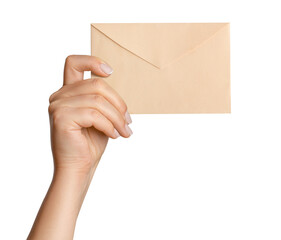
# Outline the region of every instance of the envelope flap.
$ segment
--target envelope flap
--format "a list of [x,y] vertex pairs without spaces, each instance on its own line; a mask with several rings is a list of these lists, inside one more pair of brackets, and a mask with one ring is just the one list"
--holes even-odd
[[182,55],[185,54],[194,49],[208,39],[228,23],[96,23],[91,26],[98,30],[122,47],[155,66],[161,68]]

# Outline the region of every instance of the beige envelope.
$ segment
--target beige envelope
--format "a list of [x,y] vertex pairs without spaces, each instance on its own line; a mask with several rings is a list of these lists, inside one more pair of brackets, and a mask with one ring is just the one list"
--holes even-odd
[[105,60],[114,70],[113,74],[105,80],[121,95],[127,104],[130,113],[215,113],[230,113],[231,109],[230,98],[230,42],[229,23],[96,23],[91,25],[91,54]]

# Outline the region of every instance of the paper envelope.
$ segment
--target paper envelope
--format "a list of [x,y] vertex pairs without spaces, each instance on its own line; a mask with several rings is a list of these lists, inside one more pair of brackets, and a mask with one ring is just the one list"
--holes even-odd
[[109,64],[114,70],[113,74],[105,80],[121,95],[127,104],[130,113],[154,114],[181,113],[230,113],[231,109],[230,94],[230,42],[229,23],[93,23],[91,27],[91,54],[100,58]]

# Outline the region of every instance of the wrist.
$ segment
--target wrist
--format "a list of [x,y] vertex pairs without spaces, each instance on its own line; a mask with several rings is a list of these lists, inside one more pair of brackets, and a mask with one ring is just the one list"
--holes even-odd
[[70,183],[74,183],[81,184],[90,182],[95,171],[95,169],[80,169],[58,168],[54,168],[53,179],[53,181],[58,181],[56,180],[64,181]]
[[89,175],[93,175],[99,162],[99,160],[92,161],[81,159],[72,159],[58,158],[54,158],[54,175],[63,175],[83,178],[87,178]]
[[82,201],[83,201],[88,189],[95,171],[95,168],[89,169],[78,169],[70,169],[60,168],[56,168],[55,167],[52,181],[52,185],[56,185],[60,186],[60,188],[72,189],[73,194],[80,196]]

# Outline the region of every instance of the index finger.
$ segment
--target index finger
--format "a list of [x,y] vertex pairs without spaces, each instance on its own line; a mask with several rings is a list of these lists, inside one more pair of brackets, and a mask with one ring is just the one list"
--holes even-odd
[[97,57],[93,56],[83,55],[71,55],[66,58],[64,70],[64,80],[63,85],[71,84],[79,81],[83,80],[84,75],[84,71],[90,71],[94,73],[94,74],[102,77],[106,77],[112,74],[113,70],[111,67],[102,60]]

